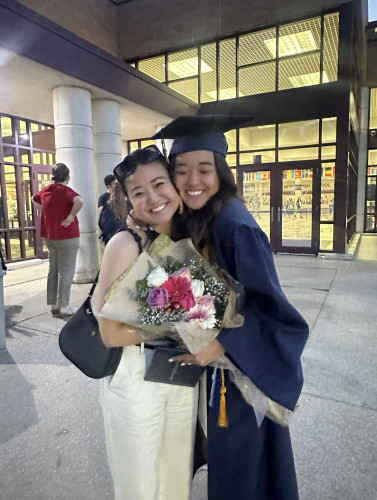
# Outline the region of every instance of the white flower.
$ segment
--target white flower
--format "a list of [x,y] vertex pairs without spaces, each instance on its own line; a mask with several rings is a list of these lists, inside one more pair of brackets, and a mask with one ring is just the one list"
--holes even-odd
[[201,280],[193,279],[191,283],[191,286],[194,296],[196,299],[202,296],[204,292],[204,282]]
[[164,283],[168,278],[169,277],[167,273],[161,266],[158,266],[152,270],[147,277],[147,282],[148,286],[153,287],[157,287]]
[[192,308],[189,312],[188,317],[187,315],[186,321],[190,323],[200,327],[203,329],[210,329],[215,327],[216,321],[215,312],[213,308],[204,306],[197,305]]

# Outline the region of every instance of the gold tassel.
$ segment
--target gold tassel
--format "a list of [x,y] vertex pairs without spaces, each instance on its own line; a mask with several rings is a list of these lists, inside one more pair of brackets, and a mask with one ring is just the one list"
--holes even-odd
[[228,427],[228,422],[226,408],[226,397],[225,395],[227,390],[225,384],[225,378],[224,371],[225,370],[221,369],[221,375],[222,383],[220,391],[220,407],[218,421],[218,425],[221,427]]

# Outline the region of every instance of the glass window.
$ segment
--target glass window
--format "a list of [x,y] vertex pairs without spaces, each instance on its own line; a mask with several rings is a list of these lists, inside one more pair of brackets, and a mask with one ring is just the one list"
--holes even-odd
[[[228,154],[226,158],[226,160],[229,166],[232,167],[236,167],[237,165],[237,158],[236,154]],[[233,168],[232,170],[234,170]]]
[[264,30],[244,35],[239,37],[239,65],[241,66],[270,60],[276,58],[276,28]]
[[[4,200],[2,195],[1,176],[0,178],[0,228],[5,228],[5,204],[6,200]],[[1,243],[1,236],[0,238],[0,245]]]
[[369,128],[373,129],[377,129],[377,88],[372,88],[370,91],[370,115]]
[[322,160],[336,159],[336,146],[327,146],[321,148],[321,156]]
[[236,137],[237,139],[236,130],[230,130],[224,134],[226,138],[228,145],[228,154],[231,152],[236,152],[237,148],[237,142]]
[[274,163],[275,161],[275,150],[271,150],[273,151],[256,151],[249,153],[242,153],[239,155],[240,159],[240,164],[247,164],[270,163]]
[[39,153],[33,153],[32,157],[33,159],[33,163],[36,164],[40,164],[42,163],[41,158],[41,154]]
[[322,166],[321,189],[321,212],[320,216],[322,221],[334,221],[334,193],[335,171],[335,163],[323,163]]
[[279,30],[279,38],[278,42],[279,46],[279,58],[287,57],[300,54],[307,52],[317,51],[320,50],[321,36],[321,17],[310,19],[300,22],[281,26]]
[[278,162],[306,160],[318,159],[318,155],[319,149],[318,147],[308,147],[304,148],[299,148],[293,149],[279,150],[278,155]]
[[224,40],[220,41],[219,46],[219,100],[231,99],[237,97],[236,94],[236,41],[234,37],[233,39]]
[[216,43],[206,45],[202,46],[201,51],[201,89],[200,102],[202,103],[209,102],[217,100],[217,76],[216,71],[217,67],[216,56]]
[[165,82],[165,55],[139,61],[139,70],[145,73],[160,82]]
[[198,101],[198,78],[191,79],[172,82],[168,83],[169,87],[197,103]]
[[322,143],[327,143],[336,142],[336,131],[337,121],[336,117],[332,118],[326,118],[322,119]]
[[[175,80],[199,75],[198,74],[198,50],[196,49],[192,49],[174,53],[168,55],[168,81]],[[207,69],[202,61],[202,66],[201,71],[203,72]]]
[[320,82],[320,54],[318,53],[290,58],[279,62],[279,82],[278,89],[282,90],[307,86],[314,85],[318,85]]
[[302,145],[317,144],[319,143],[319,120],[308,120],[310,121],[292,122],[279,124],[278,128],[279,138],[279,147],[286,147]]
[[239,130],[240,140],[240,151],[244,150],[259,149],[271,148],[275,148],[276,143],[275,132],[276,128],[275,125],[264,125],[266,126],[261,126],[242,128]]
[[21,245],[20,236],[21,236],[19,231],[15,231],[14,233],[13,231],[9,233],[9,237],[11,249],[11,258],[12,260],[17,259],[21,259]]
[[2,116],[1,119],[1,127],[2,139],[4,144],[14,144],[15,142],[12,126],[12,120],[10,117]]
[[31,257],[35,255],[35,232],[32,230],[27,230],[29,231],[25,231],[25,243],[26,257]]
[[[142,148],[152,145],[156,145],[156,140],[144,140],[142,141],[141,142],[141,143],[140,147]],[[135,149],[137,149],[136,147]]]
[[7,202],[8,212],[9,228],[16,228],[20,227],[19,219],[18,214],[18,205],[16,185],[15,166],[6,165],[4,166],[5,182],[5,194]]
[[21,163],[28,164],[29,162],[29,150],[19,148],[19,155],[20,161]]
[[23,192],[24,206],[24,213],[25,223],[27,227],[33,226],[33,220],[31,195],[31,190],[30,167],[22,167],[20,169],[22,188]]
[[271,63],[264,63],[239,69],[239,96],[260,94],[275,91],[276,73],[276,62]]
[[368,165],[377,165],[377,149],[375,150],[369,150],[368,155]]
[[324,35],[323,58],[323,68],[322,81],[323,83],[335,81],[337,80],[338,70],[338,57],[339,35],[339,14],[337,13],[329,14],[324,16]]
[[333,250],[334,234],[333,228],[333,224],[320,224],[320,250],[323,251],[331,251]]
[[4,144],[3,151],[4,161],[7,162],[11,163],[15,163],[16,161],[16,150],[11,146],[5,146]]

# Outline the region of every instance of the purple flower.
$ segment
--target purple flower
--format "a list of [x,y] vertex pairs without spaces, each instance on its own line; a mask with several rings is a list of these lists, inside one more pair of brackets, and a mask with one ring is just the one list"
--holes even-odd
[[149,293],[147,300],[148,305],[153,309],[159,308],[163,308],[167,306],[169,302],[169,297],[168,292],[166,288],[160,287],[154,287]]

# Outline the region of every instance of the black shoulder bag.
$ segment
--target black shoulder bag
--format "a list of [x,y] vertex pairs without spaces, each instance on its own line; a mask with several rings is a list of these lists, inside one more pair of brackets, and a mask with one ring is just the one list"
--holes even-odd
[[[62,329],[59,335],[59,346],[63,354],[80,370],[87,376],[95,379],[99,379],[115,373],[120,361],[123,351],[122,347],[107,348],[104,344],[100,335],[98,322],[92,311],[91,303],[91,299],[98,280],[98,272],[87,298],[78,310],[69,320]],[[139,254],[142,252],[142,244],[140,236],[128,227],[127,229],[133,236],[138,244]]]

